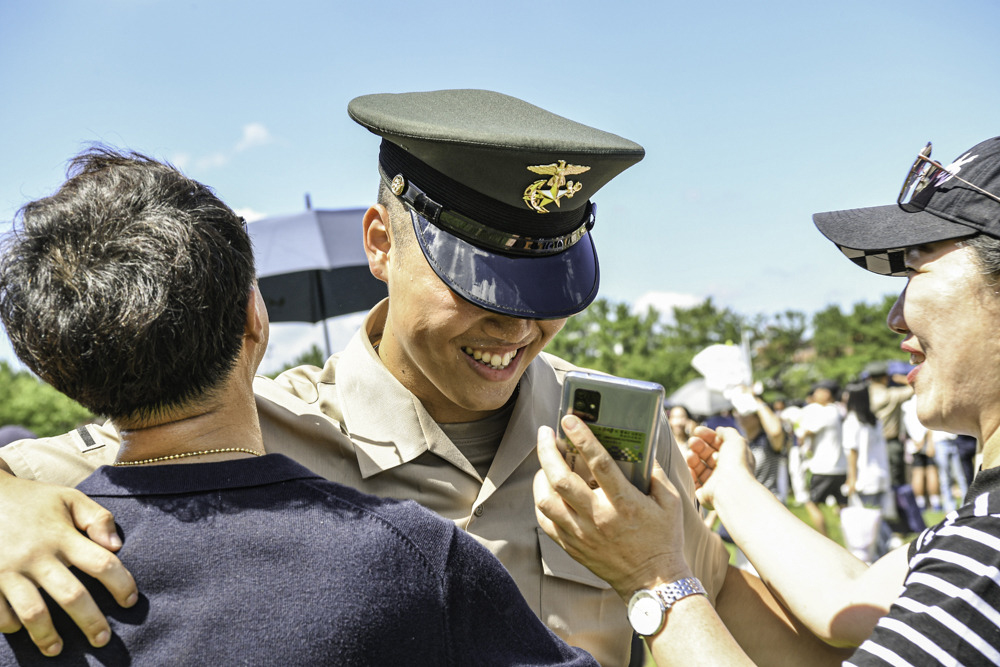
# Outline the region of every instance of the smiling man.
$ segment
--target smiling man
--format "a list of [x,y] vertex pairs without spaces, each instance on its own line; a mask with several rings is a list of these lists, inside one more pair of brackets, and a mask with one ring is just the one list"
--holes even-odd
[[[600,274],[592,234],[597,214],[591,199],[596,191],[645,155],[641,146],[618,136],[571,121],[517,99],[485,90],[449,90],[423,93],[366,95],[350,102],[349,115],[380,138],[378,202],[363,217],[364,243],[372,273],[388,285],[389,298],[375,307],[347,348],[320,367],[300,367],[272,380],[258,377],[254,385],[265,450],[283,453],[328,478],[380,496],[413,499],[465,529],[501,559],[533,611],[560,637],[591,652],[603,664],[619,667],[629,662],[632,632],[619,596],[538,529],[530,485],[539,465],[534,452],[538,427],[556,422],[563,375],[574,366],[541,351],[570,316],[586,308],[597,295]],[[723,615],[759,602],[753,580],[727,566],[728,555],[719,538],[704,527],[692,498],[691,478],[664,422],[658,458],[684,496],[685,557]],[[0,455],[17,476],[71,484],[114,456],[115,436],[103,429],[91,428],[57,438],[16,443]],[[66,551],[60,538],[32,548],[67,553],[66,561],[94,571],[94,552]],[[745,637],[750,647],[769,644],[759,617]],[[31,571],[30,565],[0,554],[0,573]],[[81,623],[100,630],[101,620],[81,611]],[[17,528],[0,515],[0,533],[19,534]],[[54,598],[71,606],[78,603],[55,586]],[[626,221],[608,221],[609,229]]]

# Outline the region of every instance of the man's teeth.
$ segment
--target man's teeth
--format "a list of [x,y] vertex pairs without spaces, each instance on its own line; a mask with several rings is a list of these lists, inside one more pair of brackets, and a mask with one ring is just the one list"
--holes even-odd
[[517,350],[505,353],[501,355],[497,353],[484,352],[480,350],[475,350],[470,347],[464,347],[463,352],[484,364],[496,369],[501,369],[506,368],[517,354]]

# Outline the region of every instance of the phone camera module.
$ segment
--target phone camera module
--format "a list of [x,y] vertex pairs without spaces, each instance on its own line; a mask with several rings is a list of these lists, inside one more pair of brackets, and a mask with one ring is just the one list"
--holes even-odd
[[576,389],[574,393],[573,404],[573,408],[574,414],[584,421],[589,422],[594,422],[597,420],[600,410],[601,395],[598,391],[585,389]]

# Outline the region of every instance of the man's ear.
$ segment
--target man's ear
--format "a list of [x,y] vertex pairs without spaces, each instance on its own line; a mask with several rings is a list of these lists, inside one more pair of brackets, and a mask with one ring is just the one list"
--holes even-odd
[[264,303],[260,293],[257,281],[254,281],[248,300],[246,310],[246,318],[244,335],[257,343],[266,342],[268,317]]
[[251,366],[252,374],[256,372],[265,354],[269,337],[269,317],[256,279],[252,286],[246,309],[246,314],[243,345],[243,349]]
[[363,219],[363,242],[371,273],[375,277],[383,282],[387,282],[387,265],[392,244],[388,210],[381,204],[375,204],[367,210]]

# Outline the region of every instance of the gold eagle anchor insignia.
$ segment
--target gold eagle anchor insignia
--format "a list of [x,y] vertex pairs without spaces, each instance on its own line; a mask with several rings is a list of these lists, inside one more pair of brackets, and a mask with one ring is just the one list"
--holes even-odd
[[551,203],[560,206],[560,199],[564,197],[571,198],[583,188],[582,183],[566,179],[566,177],[586,172],[591,167],[567,164],[564,159],[548,165],[528,166],[528,170],[538,174],[551,176],[549,178],[535,181],[525,190],[523,198],[528,207],[540,213],[545,213],[549,212],[546,206]]

